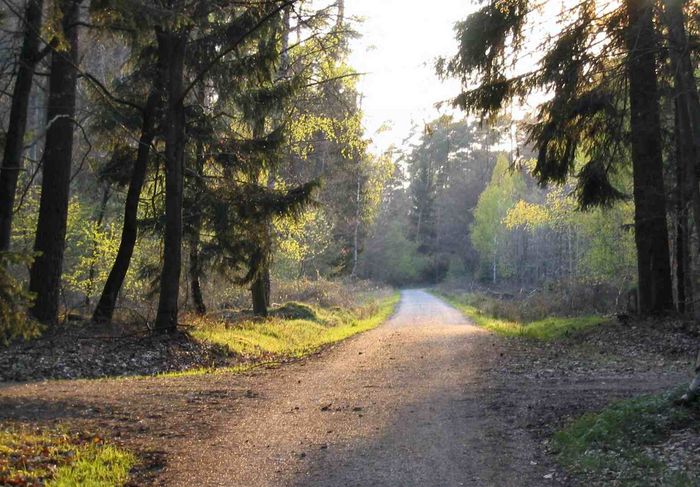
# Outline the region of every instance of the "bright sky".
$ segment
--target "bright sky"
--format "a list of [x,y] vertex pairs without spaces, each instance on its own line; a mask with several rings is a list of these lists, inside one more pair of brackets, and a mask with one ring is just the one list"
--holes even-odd
[[[350,63],[357,71],[367,73],[359,83],[358,89],[364,96],[362,106],[365,116],[366,135],[373,139],[375,150],[382,151],[392,144],[400,146],[403,140],[408,137],[413,123],[421,127],[441,114],[434,106],[437,102],[455,97],[459,90],[459,84],[455,81],[441,82],[434,72],[434,59],[441,55],[452,55],[457,49],[453,28],[454,23],[465,18],[474,7],[470,0],[434,0],[430,3],[423,0],[346,0],[347,17],[364,17],[364,22],[357,27],[364,37],[353,42]],[[375,132],[387,122],[392,129],[380,135]],[[447,106],[442,109],[442,113],[451,112]]]

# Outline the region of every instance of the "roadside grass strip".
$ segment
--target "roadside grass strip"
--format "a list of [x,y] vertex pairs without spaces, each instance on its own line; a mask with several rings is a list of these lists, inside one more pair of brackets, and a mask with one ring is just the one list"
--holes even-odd
[[289,309],[304,316],[302,319],[287,318],[278,313],[266,319],[229,323],[222,321],[213,322],[204,320],[194,324],[192,335],[198,339],[225,346],[232,352],[248,359],[259,360],[298,358],[311,354],[323,347],[377,327],[391,316],[400,298],[398,293],[394,293],[389,297],[380,299],[355,310],[333,309],[329,310],[297,303],[288,303],[281,310]]
[[49,487],[108,487],[125,485],[131,469],[137,461],[135,456],[129,452],[107,443],[99,437],[82,434],[73,434],[57,429],[49,431],[21,428],[11,428],[0,432],[0,485],[43,485]]
[[600,412],[585,414],[554,435],[552,445],[559,461],[566,470],[579,477],[601,485],[642,486],[662,485],[671,487],[700,486],[700,473],[693,458],[685,460],[677,454],[683,450],[673,446],[673,438],[679,435],[693,436],[700,434],[700,405],[685,406],[674,403],[684,392],[680,389],[665,394],[644,396],[615,403]]
[[522,337],[537,340],[548,341],[558,339],[601,324],[605,322],[604,318],[594,315],[574,317],[550,317],[540,320],[525,323],[497,318],[484,313],[477,307],[471,304],[471,295],[453,295],[442,293],[434,293],[470,318],[475,324],[504,336],[513,337]]

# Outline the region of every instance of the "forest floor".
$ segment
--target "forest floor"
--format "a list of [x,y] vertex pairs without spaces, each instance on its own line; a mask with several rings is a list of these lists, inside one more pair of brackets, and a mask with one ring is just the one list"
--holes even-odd
[[[139,456],[140,461],[132,472],[131,485],[334,486],[368,485],[499,486],[577,485],[578,479],[572,478],[556,463],[550,445],[552,433],[580,414],[601,409],[612,401],[648,393],[659,393],[689,380],[687,349],[693,340],[679,331],[677,338],[653,334],[653,327],[612,325],[593,328],[574,341],[539,342],[499,336],[473,325],[458,311],[424,291],[404,291],[398,312],[385,325],[329,348],[313,356],[276,368],[258,369],[242,374],[230,373],[108,380],[60,381],[0,385],[0,421],[3,427],[51,428],[60,425],[73,431],[92,431]],[[696,444],[687,449],[697,455]]]

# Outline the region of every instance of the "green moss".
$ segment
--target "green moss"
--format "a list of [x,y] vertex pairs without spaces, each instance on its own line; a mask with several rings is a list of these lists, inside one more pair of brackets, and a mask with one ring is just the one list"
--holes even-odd
[[[354,335],[374,328],[384,322],[392,313],[399,300],[398,292],[391,296],[353,311],[338,309],[329,310],[304,305],[303,313],[314,319],[286,319],[275,316],[265,320],[252,320],[234,324],[220,323],[201,323],[192,333],[196,338],[225,346],[234,353],[254,360],[291,358],[305,356],[326,345],[340,341]],[[295,304],[293,308],[296,314],[302,305]],[[282,309],[291,309],[289,304]]]
[[471,295],[452,295],[439,293],[440,297],[444,299],[467,316],[478,325],[504,336],[521,337],[538,340],[553,340],[596,326],[605,322],[603,318],[596,315],[575,317],[550,317],[540,320],[524,323],[496,318],[485,313],[472,303]]
[[25,429],[12,429],[0,432],[0,485],[45,485],[50,487],[97,486],[117,486],[125,484],[128,479],[129,472],[136,462],[136,457],[131,453],[106,443],[98,437],[72,434],[59,429],[50,431],[29,431]]
[[683,486],[697,485],[700,480],[697,472],[674,471],[657,458],[650,454],[650,447],[658,446],[668,439],[674,431],[697,427],[700,411],[698,405],[691,408],[674,404],[674,400],[680,396],[680,390],[666,394],[641,397],[616,403],[600,412],[583,415],[561,431],[555,434],[553,443],[559,462],[572,474],[606,482],[610,485],[635,486],[650,485]]

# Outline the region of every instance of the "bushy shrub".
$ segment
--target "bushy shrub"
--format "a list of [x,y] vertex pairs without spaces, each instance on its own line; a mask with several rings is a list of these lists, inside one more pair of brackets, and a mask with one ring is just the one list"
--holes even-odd
[[14,276],[12,272],[12,266],[27,265],[31,263],[32,257],[26,254],[13,252],[0,252],[0,342],[6,345],[11,341],[20,338],[28,339],[37,336],[40,331],[39,325],[28,317],[26,311],[33,298],[32,294],[25,290],[22,285]]

